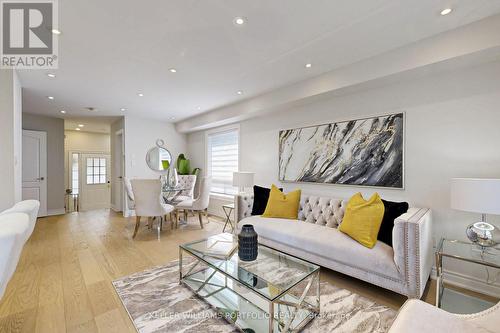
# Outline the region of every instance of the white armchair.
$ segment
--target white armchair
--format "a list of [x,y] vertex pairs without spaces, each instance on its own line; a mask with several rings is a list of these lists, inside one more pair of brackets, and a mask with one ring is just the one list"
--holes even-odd
[[202,213],[205,213],[207,218],[207,224],[208,222],[208,211],[211,182],[211,178],[205,176],[200,183],[200,192],[199,196],[195,199],[190,199],[182,201],[175,206],[176,210],[176,226],[178,225],[179,213],[181,211],[193,211],[198,213],[200,227],[203,228]]
[[30,225],[30,217],[24,213],[2,213],[0,216],[0,299],[1,299],[5,291],[7,284],[14,273],[21,254]]
[[160,218],[158,225],[158,235],[162,229],[162,224],[167,215],[173,212],[174,207],[170,205],[161,202],[161,181],[154,179],[133,179],[131,182],[135,205],[136,219],[136,223],[133,235],[135,239],[140,223],[141,217],[147,217],[151,218],[158,217]]
[[419,300],[407,300],[399,312],[388,333],[409,333],[432,332],[464,333],[467,332],[498,332],[500,327],[500,303],[484,311],[478,313],[467,315],[463,315],[453,314],[438,308],[432,305]]

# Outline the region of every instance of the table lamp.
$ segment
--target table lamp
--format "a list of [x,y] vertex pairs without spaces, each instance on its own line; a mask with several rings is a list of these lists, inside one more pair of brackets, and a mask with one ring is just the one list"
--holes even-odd
[[239,192],[242,193],[245,191],[245,187],[250,187],[254,185],[254,173],[252,172],[233,172],[233,186],[237,186],[239,188]]
[[492,224],[486,222],[486,214],[500,215],[500,179],[457,178],[451,179],[451,208],[463,211],[481,213],[481,221],[476,222],[469,225],[466,230],[466,234],[470,241],[477,244],[482,247],[488,247],[496,245],[499,240],[499,230]]

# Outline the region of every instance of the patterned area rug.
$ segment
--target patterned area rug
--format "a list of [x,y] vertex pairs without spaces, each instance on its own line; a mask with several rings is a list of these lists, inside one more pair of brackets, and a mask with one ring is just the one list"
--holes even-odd
[[[216,310],[199,298],[188,288],[179,284],[178,262],[174,261],[166,265],[130,275],[113,282],[114,287],[131,318],[137,330],[142,333],[149,332],[239,332],[235,327],[217,314]],[[324,281],[321,285],[321,314],[306,326],[303,332],[386,332],[395,318],[396,311],[384,306],[379,305],[372,301],[347,290],[338,288]]]

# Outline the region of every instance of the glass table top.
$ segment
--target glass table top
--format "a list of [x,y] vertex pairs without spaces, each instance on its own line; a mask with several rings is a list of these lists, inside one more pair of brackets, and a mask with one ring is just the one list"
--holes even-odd
[[[237,236],[227,233],[223,233],[206,239],[181,245],[181,248],[216,269],[240,282],[270,300],[274,300],[321,268],[319,266],[283,253],[260,244],[258,250],[258,256],[256,260],[248,262],[239,260],[237,249]],[[220,255],[225,252],[227,255]]]
[[470,243],[457,240],[453,240],[441,239],[438,250],[441,255],[446,257],[450,257],[493,267],[500,268],[500,249],[498,246],[494,247],[483,247]]

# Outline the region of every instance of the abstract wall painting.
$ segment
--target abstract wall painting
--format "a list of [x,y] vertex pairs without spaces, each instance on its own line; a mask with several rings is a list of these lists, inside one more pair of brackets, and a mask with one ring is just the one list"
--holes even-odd
[[394,114],[354,120],[279,131],[279,180],[287,182],[304,182],[399,188],[404,188],[404,113]]

